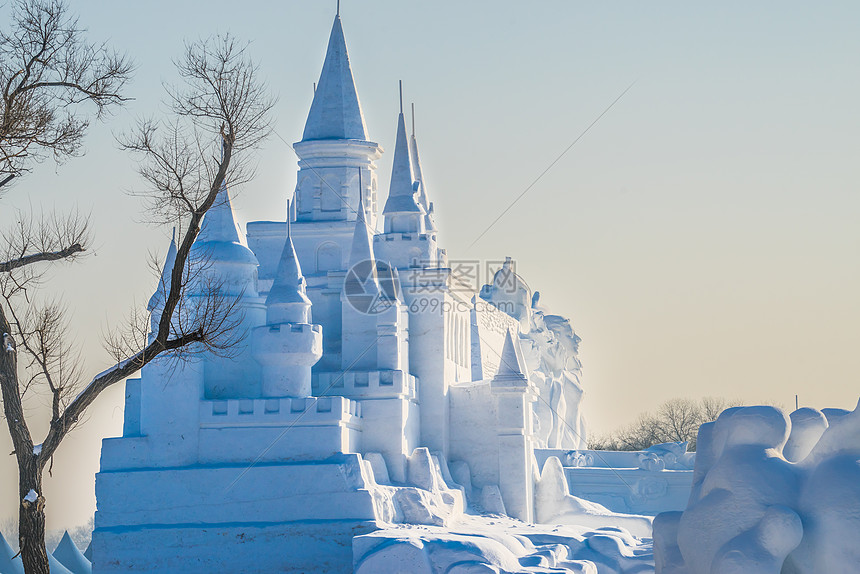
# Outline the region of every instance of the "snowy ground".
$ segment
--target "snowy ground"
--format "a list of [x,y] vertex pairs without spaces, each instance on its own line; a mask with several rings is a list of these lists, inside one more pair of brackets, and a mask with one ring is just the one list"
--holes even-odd
[[448,574],[517,573],[635,574],[655,572],[651,539],[634,537],[621,527],[590,528],[579,526],[529,524],[503,516],[466,514],[446,527],[396,524],[370,534],[356,537],[353,544],[356,574],[370,574],[384,572],[392,574],[419,574],[441,572]]

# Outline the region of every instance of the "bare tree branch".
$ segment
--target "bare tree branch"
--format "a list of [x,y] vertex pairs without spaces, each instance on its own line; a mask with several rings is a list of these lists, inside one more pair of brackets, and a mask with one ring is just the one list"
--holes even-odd
[[84,40],[84,30],[68,12],[66,3],[61,0],[15,0],[12,4],[11,28],[0,32],[0,178],[0,188],[12,182],[13,178],[29,171],[32,165],[51,155],[58,161],[77,154],[89,123],[87,117],[79,113],[78,105],[88,103],[95,106],[96,117],[101,118],[114,106],[128,100],[121,93],[133,70],[133,64],[126,56],[107,49],[105,45],[90,44]]
[[[123,148],[141,157],[139,172],[147,186],[144,192],[153,219],[178,223],[183,231],[172,267],[159,280],[157,304],[152,309],[148,328],[143,310],[133,310],[126,325],[110,334],[104,344],[116,363],[83,385],[79,365],[63,307],[59,302],[40,303],[37,289],[52,261],[72,261],[86,252],[89,241],[87,219],[78,215],[23,217],[0,235],[0,321],[4,345],[0,350],[0,381],[4,408],[19,467],[19,544],[27,574],[48,572],[44,543],[45,521],[42,475],[61,443],[105,389],[129,377],[159,356],[182,361],[202,352],[229,356],[243,336],[238,305],[243,294],[234,292],[210,269],[206,249],[193,247],[206,212],[213,207],[228,179],[232,185],[246,181],[253,171],[248,166],[248,153],[272,130],[268,115],[274,103],[259,80],[257,67],[246,57],[245,50],[230,35],[188,45],[183,59],[177,65],[183,84],[168,91],[175,118],[167,122],[143,121],[132,135],[120,141]],[[87,124],[86,117],[75,115],[76,104],[94,103],[98,116],[124,99],[119,94],[132,68],[125,58],[82,42],[77,22],[65,15],[65,5],[59,0],[15,0],[12,33],[0,33],[0,175],[4,182],[30,169],[31,163],[52,152],[58,159],[76,153]],[[50,428],[41,444],[34,446],[20,397],[30,389],[47,389],[51,408]]]

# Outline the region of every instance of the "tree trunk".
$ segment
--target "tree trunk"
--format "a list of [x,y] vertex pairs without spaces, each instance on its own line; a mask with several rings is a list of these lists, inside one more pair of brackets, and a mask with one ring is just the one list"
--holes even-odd
[[45,500],[42,494],[42,471],[39,467],[35,456],[30,456],[31,462],[19,465],[19,491],[21,503],[19,511],[19,546],[24,568],[26,574],[50,574],[49,566],[45,542],[45,529],[46,525],[44,508]]

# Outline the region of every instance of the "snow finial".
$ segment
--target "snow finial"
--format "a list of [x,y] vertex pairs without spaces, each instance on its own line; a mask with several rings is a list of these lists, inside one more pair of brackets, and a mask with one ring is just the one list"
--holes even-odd
[[366,126],[355,85],[343,32],[339,11],[333,23],[322,71],[316,87],[312,104],[305,126],[302,141],[317,140],[331,140],[347,139],[367,141]]
[[290,322],[295,323],[307,323],[311,302],[306,296],[304,280],[291,236],[291,225],[288,217],[286,239],[272,287],[266,299],[267,313],[267,323],[272,325]]
[[399,213],[421,213],[421,209],[416,202],[415,196],[416,188],[421,186],[414,178],[408,140],[403,111],[398,117],[397,133],[392,168],[389,195],[382,214]]

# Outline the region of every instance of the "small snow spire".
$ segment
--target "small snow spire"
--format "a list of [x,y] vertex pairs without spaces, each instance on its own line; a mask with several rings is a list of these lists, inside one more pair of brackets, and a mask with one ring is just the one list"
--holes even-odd
[[367,141],[367,131],[350,64],[339,11],[333,23],[322,71],[314,93],[313,100],[305,126],[302,141],[317,140],[338,140],[347,139]]
[[359,202],[350,258],[350,267],[364,261],[375,261],[373,249],[373,232],[366,220],[366,217],[363,196],[363,190],[359,189]]
[[288,217],[286,239],[272,287],[266,299],[267,313],[267,323],[271,325],[289,322],[296,323],[307,323],[311,301],[307,298],[304,279],[291,237],[291,224]]
[[498,370],[493,380],[494,384],[508,386],[527,384],[528,378],[528,371],[519,342],[519,337],[517,336],[515,341],[511,331],[508,330],[500,358],[500,362]]
[[435,230],[435,223],[431,215],[432,209],[428,198],[425,181],[423,176],[415,131],[415,119],[414,102],[412,105],[412,134],[410,140],[410,153],[414,178],[419,182],[418,199],[419,204],[422,206],[427,214],[425,218],[425,227],[429,230]]
[[416,202],[415,194],[417,189],[420,185],[414,178],[408,140],[406,131],[404,115],[401,111],[398,117],[397,133],[392,168],[389,195],[382,214],[401,213],[421,213],[421,209]]
[[[366,221],[362,189],[359,193],[359,207],[354,232],[349,264],[354,273],[360,274],[364,282],[363,289],[365,295],[372,295],[380,292],[379,280],[376,265],[376,260],[373,247],[373,231]],[[366,274],[366,279],[363,278]]]

